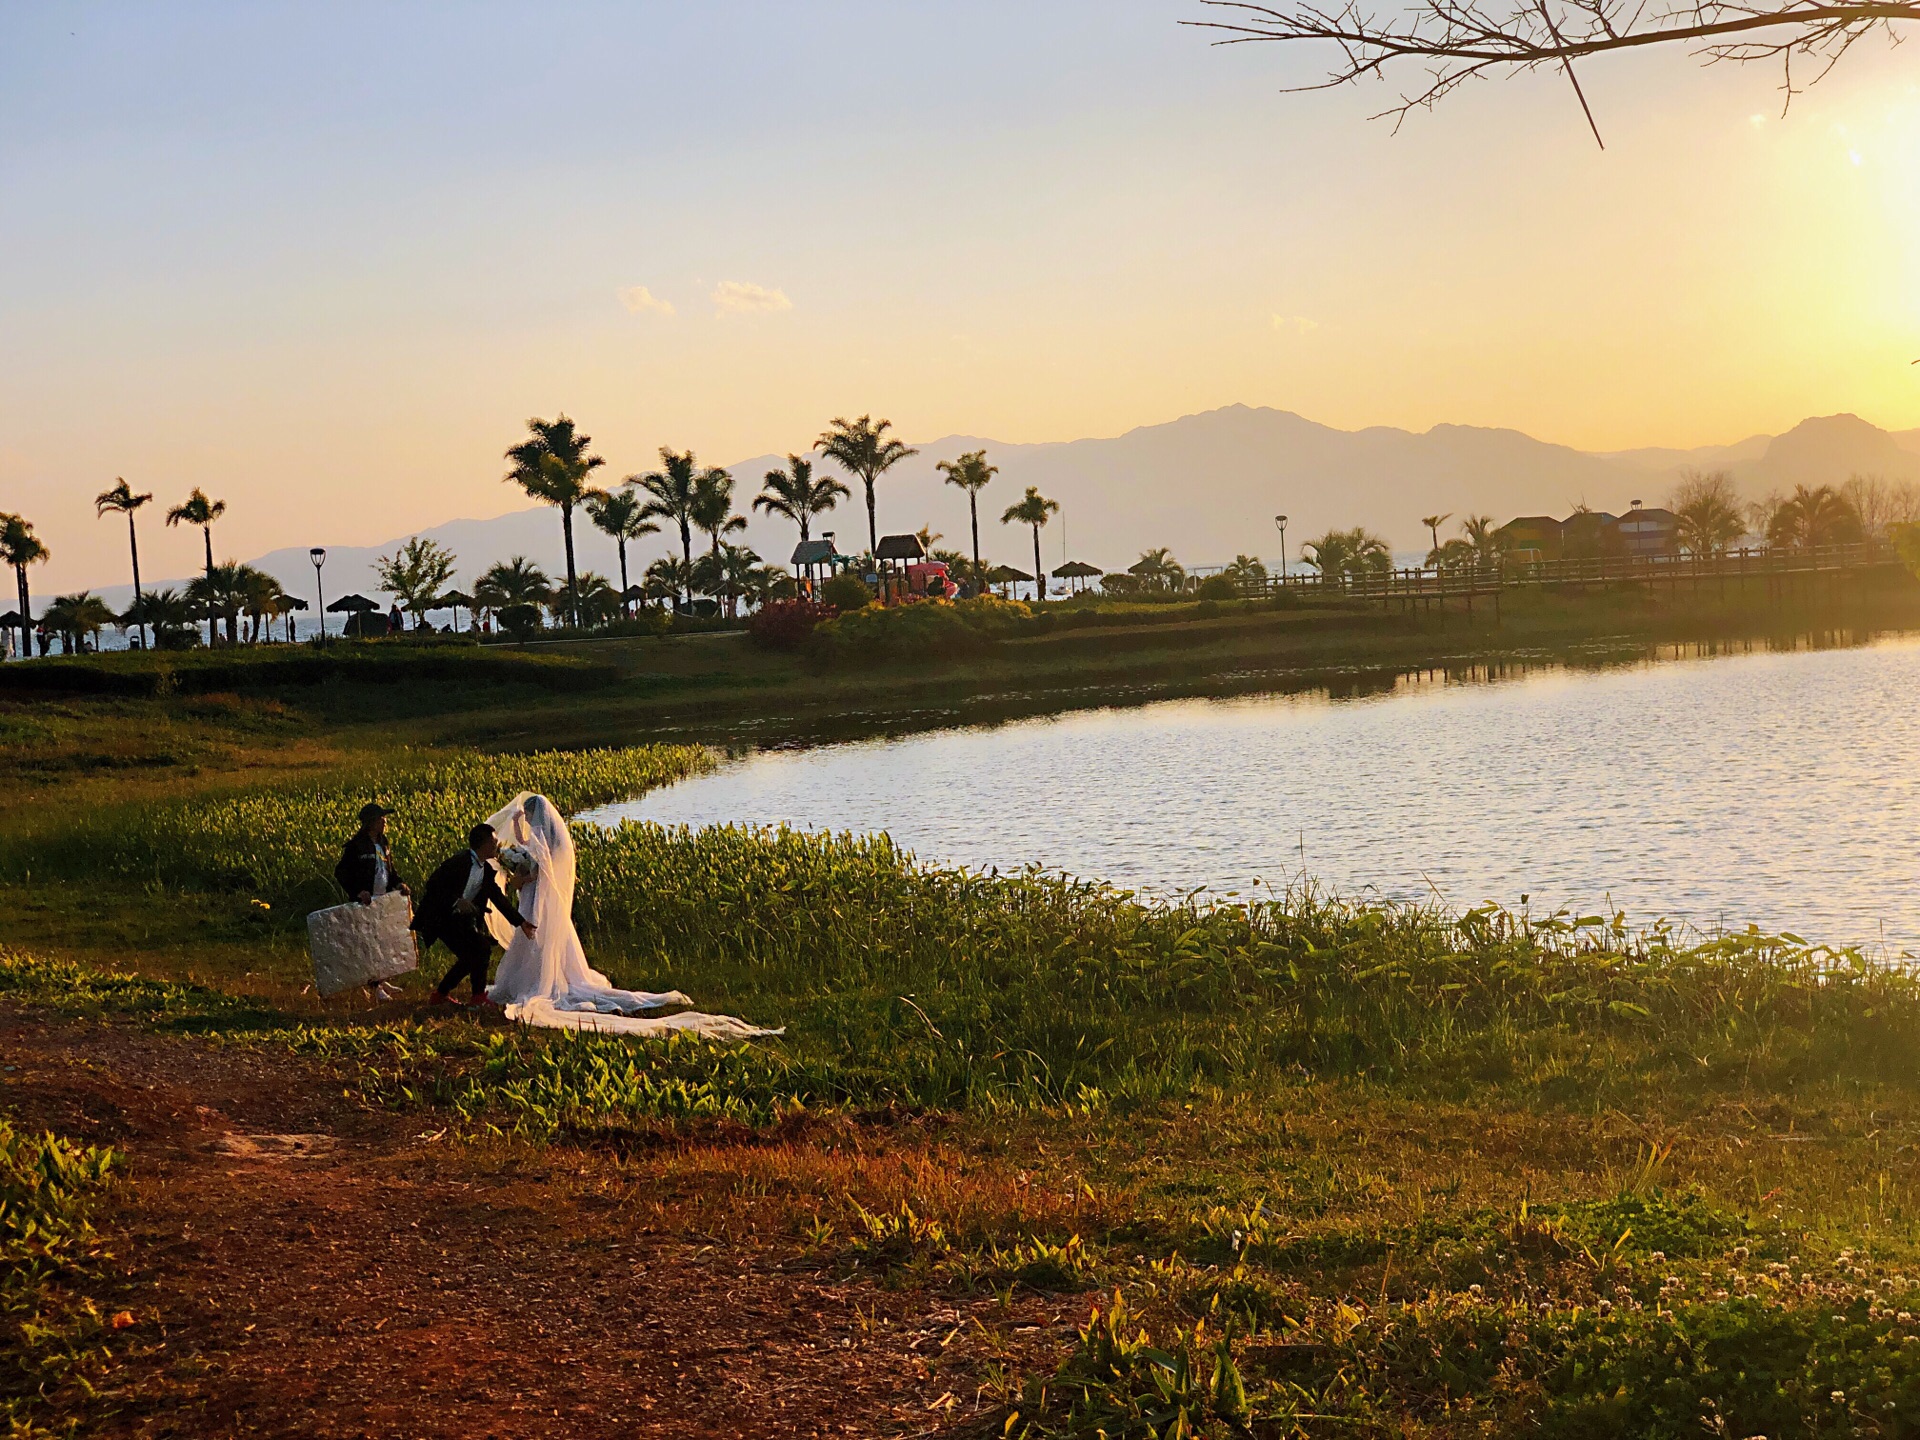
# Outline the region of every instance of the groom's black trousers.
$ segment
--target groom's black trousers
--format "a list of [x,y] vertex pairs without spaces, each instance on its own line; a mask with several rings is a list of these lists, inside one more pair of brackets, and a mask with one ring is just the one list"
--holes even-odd
[[449,994],[463,977],[470,979],[473,994],[477,997],[485,990],[493,946],[490,935],[477,930],[457,930],[443,934],[438,938],[454,955],[456,961],[436,988],[441,995]]

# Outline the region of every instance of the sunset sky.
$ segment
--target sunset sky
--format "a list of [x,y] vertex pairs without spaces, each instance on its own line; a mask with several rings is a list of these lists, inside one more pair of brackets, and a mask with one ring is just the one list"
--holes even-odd
[[[26,512],[55,553],[36,590],[121,581],[124,528],[94,519],[90,498],[120,475],[171,504],[197,483],[230,503],[218,547],[237,558],[287,544],[372,542],[451,518],[517,508],[499,457],[530,414],[572,413],[618,475],[650,466],[658,445],[691,446],[712,463],[806,446],[834,414],[876,413],[914,440],[961,432],[1021,442],[1108,434],[1233,402],[1280,406],[1333,425],[1499,424],[1585,448],[1721,443],[1843,409],[1890,427],[1920,426],[1920,135],[1912,53],[1868,45],[1782,119],[1774,70],[1701,69],[1679,53],[1595,61],[1584,76],[1609,149],[1597,150],[1564,84],[1546,76],[1480,85],[1399,130],[1365,118],[1390,92],[1279,93],[1319,72],[1316,58],[1267,46],[1209,49],[1192,0],[845,0],[841,3],[74,4],[39,0],[0,8],[0,509]],[[145,526],[149,576],[190,572],[198,539],[160,526]]]

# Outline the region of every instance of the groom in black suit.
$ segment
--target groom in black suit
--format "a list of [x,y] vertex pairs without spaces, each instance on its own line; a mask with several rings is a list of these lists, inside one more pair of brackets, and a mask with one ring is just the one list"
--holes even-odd
[[500,847],[492,827],[480,823],[469,832],[469,849],[447,860],[432,873],[420,898],[411,926],[427,946],[438,939],[456,959],[432,997],[435,1004],[455,1003],[450,994],[462,975],[470,978],[474,1004],[488,1003],[484,995],[494,940],[484,924],[486,910],[490,905],[531,938],[536,927],[522,916],[504,894],[491,863]]

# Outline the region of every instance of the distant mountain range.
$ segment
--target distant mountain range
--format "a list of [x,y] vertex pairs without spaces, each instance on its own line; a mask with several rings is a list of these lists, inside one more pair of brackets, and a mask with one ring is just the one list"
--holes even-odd
[[[1399,551],[1424,553],[1428,541],[1419,517],[1431,513],[1512,515],[1565,512],[1579,502],[1618,512],[1636,499],[1662,504],[1685,468],[1726,469],[1749,497],[1803,483],[1837,483],[1858,472],[1920,481],[1920,430],[1888,432],[1850,414],[1808,419],[1780,436],[1755,436],[1732,445],[1592,453],[1540,441],[1517,431],[1443,424],[1421,434],[1383,426],[1344,432],[1284,411],[1235,405],[1106,438],[1037,444],[1007,444],[968,435],[926,441],[878,486],[882,534],[931,526],[953,549],[969,549],[966,496],[939,481],[934,462],[983,448],[1001,473],[981,495],[981,542],[986,558],[1031,567],[1030,532],[998,523],[1000,514],[1031,484],[1061,504],[1061,514],[1042,535],[1048,568],[1072,557],[1110,568],[1128,565],[1147,547],[1165,545],[1188,565],[1220,564],[1243,552],[1275,560],[1280,550],[1273,515],[1288,514],[1287,551],[1297,561],[1300,544],[1331,527],[1363,525],[1384,535]],[[557,577],[565,572],[558,516],[550,508],[534,507],[487,519],[460,519],[420,532],[452,549],[460,558],[460,585],[498,559],[527,555]],[[768,454],[731,465],[750,524],[744,539],[765,557],[784,562],[796,538],[793,526],[746,510],[765,472],[785,460]],[[375,594],[372,562],[408,537],[397,536],[383,546],[331,548],[325,570],[326,595]],[[305,547],[272,552],[251,561],[296,594],[311,596],[315,580]],[[848,552],[865,547],[865,512],[858,486],[824,523]],[[581,518],[575,525],[578,564],[618,579],[614,545]],[[668,544],[662,535],[629,546],[633,577]],[[118,608],[131,596],[129,585],[108,585],[97,592]]]

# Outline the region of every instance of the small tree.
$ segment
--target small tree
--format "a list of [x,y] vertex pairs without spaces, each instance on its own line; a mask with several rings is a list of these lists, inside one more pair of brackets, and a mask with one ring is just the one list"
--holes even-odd
[[1682,548],[1692,555],[1715,555],[1746,533],[1747,527],[1731,476],[1727,471],[1704,472],[1697,470],[1685,470],[1668,505],[1675,515],[1677,540]]
[[375,564],[378,587],[384,592],[396,596],[403,609],[415,617],[415,629],[430,606],[446,589],[455,572],[457,561],[452,551],[432,540],[414,536],[403,544],[392,556],[380,557]]
[[1812,487],[1801,485],[1774,511],[1767,531],[1770,544],[1786,548],[1809,549],[1830,545],[1856,543],[1865,537],[1858,513],[1834,487],[1827,485]]
[[[662,469],[629,479],[650,496],[640,511],[644,517],[668,520],[675,525],[682,543],[683,584],[690,587],[692,567],[691,536],[702,491],[701,476],[693,451],[677,452],[661,447]],[[690,602],[692,591],[687,587],[683,592]]]

